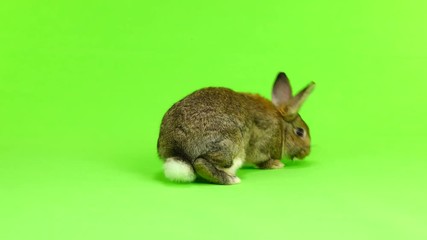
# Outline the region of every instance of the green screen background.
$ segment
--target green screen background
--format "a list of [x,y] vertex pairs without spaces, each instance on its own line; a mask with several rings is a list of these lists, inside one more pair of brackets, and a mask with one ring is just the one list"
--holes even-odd
[[[55,1],[1,1],[0,6],[0,239],[325,239],[427,239],[427,204],[426,110],[427,98],[427,1],[418,0],[398,1],[222,1]],[[287,73],[296,91],[315,80],[317,87],[300,112],[311,128],[313,146],[311,155],[302,162],[287,162],[285,169],[266,171],[245,168],[237,172],[243,183],[233,186],[220,186],[205,184],[173,184],[164,179],[156,152],[156,144],[161,117],[172,104],[194,90],[208,86],[224,86],[239,91],[256,92],[269,97],[274,78],[279,70]]]

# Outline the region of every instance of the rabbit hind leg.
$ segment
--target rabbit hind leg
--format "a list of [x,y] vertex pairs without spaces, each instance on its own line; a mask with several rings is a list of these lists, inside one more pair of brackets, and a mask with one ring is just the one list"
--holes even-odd
[[241,148],[242,143],[240,139],[236,137],[219,140],[221,141],[213,141],[207,144],[208,148],[206,149],[205,153],[196,158],[193,164],[193,166],[197,174],[203,178],[213,183],[222,184],[235,184],[240,182],[239,178],[234,175],[239,167],[240,168],[243,163],[244,151],[242,147]]
[[223,170],[222,170],[217,167],[210,161],[204,158],[200,157],[194,161],[193,166],[197,174],[201,177],[208,181],[213,183],[227,185],[236,184],[240,182],[240,180],[238,177],[231,175]]

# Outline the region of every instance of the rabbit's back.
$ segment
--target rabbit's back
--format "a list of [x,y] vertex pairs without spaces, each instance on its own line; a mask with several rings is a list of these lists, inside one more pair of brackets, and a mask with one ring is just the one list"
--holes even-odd
[[164,116],[161,127],[159,139],[159,153],[161,157],[166,158],[172,156],[180,155],[189,160],[193,159],[207,152],[214,150],[219,145],[223,144],[234,145],[229,147],[235,148],[236,152],[243,144],[243,134],[247,129],[247,119],[244,109],[248,107],[244,95],[225,88],[206,88],[195,92],[173,105]]
[[187,128],[186,130],[200,133],[212,130],[221,130],[217,127],[225,128],[224,129],[231,127],[242,127],[246,119],[245,110],[247,107],[247,101],[245,95],[233,91],[225,88],[205,88],[191,94],[171,107],[171,109],[166,113],[165,120],[170,120],[174,121],[171,125]]

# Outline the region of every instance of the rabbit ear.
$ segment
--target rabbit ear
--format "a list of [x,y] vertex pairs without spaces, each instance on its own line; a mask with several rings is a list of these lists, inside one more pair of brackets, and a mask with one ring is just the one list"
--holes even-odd
[[288,79],[285,73],[284,72],[280,72],[277,77],[274,84],[272,92],[272,100],[273,104],[277,107],[280,107],[285,105],[291,100],[292,96],[292,90]]
[[315,84],[316,83],[312,82],[302,90],[295,96],[291,99],[289,104],[287,114],[292,115],[297,114],[302,105],[307,98],[313,90],[315,86]]

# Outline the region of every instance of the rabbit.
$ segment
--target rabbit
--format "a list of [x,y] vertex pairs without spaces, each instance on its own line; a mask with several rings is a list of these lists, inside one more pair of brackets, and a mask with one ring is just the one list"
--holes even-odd
[[284,72],[280,72],[277,76],[273,86],[271,101],[257,94],[241,93],[222,87],[210,87],[201,89],[192,93],[176,103],[166,112],[162,120],[157,145],[159,157],[165,161],[163,165],[165,177],[172,181],[181,182],[193,182],[197,176],[206,180],[210,183],[228,185],[240,183],[240,179],[236,175],[236,171],[244,164],[254,165],[261,169],[278,169],[284,167],[281,158],[302,159],[310,153],[310,135],[309,128],[298,113],[301,106],[316,86],[313,81],[293,97],[289,79]]

